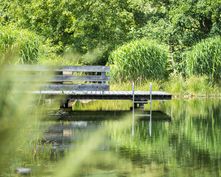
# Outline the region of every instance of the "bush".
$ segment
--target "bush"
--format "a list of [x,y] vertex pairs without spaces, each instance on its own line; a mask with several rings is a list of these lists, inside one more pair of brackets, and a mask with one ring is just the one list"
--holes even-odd
[[213,38],[209,38],[205,40],[204,40],[193,47],[192,50],[186,53],[187,69],[187,73],[189,76],[194,75],[206,75],[212,79],[213,80],[217,80],[221,78],[221,39],[220,37],[217,37]]
[[112,52],[109,58],[109,63],[111,66],[111,74],[114,79],[127,80],[135,80],[139,78],[145,79],[160,79],[165,77],[167,73],[166,68],[168,57],[168,52],[166,47],[162,45],[157,44],[155,41],[146,39],[142,39],[134,41],[133,41],[122,46]]
[[[40,58],[51,57],[53,52],[53,48],[50,47],[50,43],[48,43],[44,42],[43,38],[42,38],[34,33],[27,30],[22,29],[18,29],[12,26],[1,26],[0,29],[0,58],[3,58],[3,61],[5,61],[9,63],[20,63],[22,64],[27,63],[31,64],[33,63],[37,63]],[[18,55],[18,56],[15,61],[7,61],[10,55]]]

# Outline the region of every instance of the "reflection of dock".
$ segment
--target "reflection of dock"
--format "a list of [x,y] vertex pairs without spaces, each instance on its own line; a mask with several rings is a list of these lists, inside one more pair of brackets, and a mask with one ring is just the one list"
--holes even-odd
[[[43,141],[50,143],[65,144],[69,144],[77,140],[81,139],[81,133],[83,131],[88,130],[86,131],[96,130],[97,128],[96,124],[91,124],[86,121],[72,121],[74,122],[69,122],[65,124],[61,122],[54,124],[48,128],[44,135],[44,139]],[[79,132],[80,132],[80,133],[76,133]]]
[[[126,117],[132,118],[132,112],[127,110],[128,111],[122,111],[116,110],[118,111],[83,111],[63,112],[63,114],[51,114],[50,119],[62,120],[60,121],[53,121],[51,126],[47,130],[44,134],[44,139],[43,137],[42,142],[48,144],[48,143],[52,145],[51,152],[51,159],[56,159],[63,155],[65,151],[71,149],[76,148],[77,145],[82,142],[86,141],[92,134],[95,131],[105,125],[101,122],[103,121],[110,122],[117,121]],[[155,125],[171,121],[171,117],[164,113],[160,111],[152,111],[152,117],[151,122],[149,117],[145,116],[145,115],[150,113],[147,111],[144,112],[141,110],[135,113],[143,112],[144,117],[137,117],[138,123],[137,121],[136,127],[134,121],[132,122],[131,127],[131,135],[134,136],[136,128],[143,134],[148,133],[151,137],[152,133],[152,122],[157,121]],[[100,150],[108,150],[110,147],[109,143],[104,142],[97,148]],[[139,129],[139,124],[141,126]]]
[[[120,119],[125,116],[131,114],[131,111],[125,110],[127,111],[117,110],[115,111],[81,111],[65,112],[62,114],[53,114],[49,117],[52,119],[60,120],[77,121],[96,121],[111,120],[115,120]],[[171,121],[171,117],[164,113],[160,111],[152,111],[152,120],[155,121]],[[149,114],[149,111],[141,111],[140,112],[142,112],[143,116],[140,116],[138,120],[144,120],[149,121],[149,118],[144,115]],[[137,111],[135,112],[139,115],[139,111]]]
[[[105,121],[109,120],[113,121],[115,120],[119,120],[125,117],[125,116],[132,117],[131,112],[132,111],[74,111],[72,112],[65,112],[64,114],[56,115],[51,115],[50,119],[63,120],[68,120],[66,121],[67,122],[63,121],[54,122],[54,124],[50,126],[46,132],[45,131],[44,140],[42,141],[49,143],[54,143],[58,145],[65,145],[70,146],[72,142],[78,141],[82,139],[83,139],[83,134],[88,134],[88,137],[91,133],[91,132],[95,131],[102,125],[101,121]],[[156,121],[161,122],[159,121],[167,122],[171,121],[171,117],[164,113],[160,111],[153,111],[152,114],[152,118],[151,123],[149,117],[145,116],[145,114],[146,114],[150,113],[147,111],[143,112],[144,111],[141,111],[144,116],[142,117],[139,116],[138,121],[141,121],[148,125],[153,122]]]
[[[96,131],[101,125],[95,121],[94,122],[90,121],[91,122],[85,121],[66,121],[68,122],[58,121],[60,122],[55,122],[48,128],[46,132],[44,132],[44,137],[41,141],[42,143],[51,144],[52,146],[51,150],[52,154],[50,155],[55,156],[56,156],[60,153],[64,153],[65,148],[66,149],[75,148],[76,144],[83,142],[89,137],[90,137],[92,133]],[[103,149],[104,145],[103,144],[101,149]]]

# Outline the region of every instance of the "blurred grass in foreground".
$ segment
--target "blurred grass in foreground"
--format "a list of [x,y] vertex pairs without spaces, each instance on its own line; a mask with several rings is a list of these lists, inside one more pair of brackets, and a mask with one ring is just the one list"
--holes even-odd
[[[43,155],[38,152],[37,149],[38,144],[43,132],[39,131],[39,123],[44,113],[44,106],[41,104],[40,97],[25,93],[24,91],[31,90],[33,89],[33,84],[28,82],[24,82],[21,78],[19,73],[12,69],[9,70],[9,66],[2,60],[0,67],[0,78],[1,82],[0,87],[0,139],[0,176],[12,176],[16,175],[14,170],[18,167],[32,167],[36,164],[40,164],[40,159],[39,157]],[[10,60],[10,57],[7,59]],[[6,62],[10,63],[9,61]]]

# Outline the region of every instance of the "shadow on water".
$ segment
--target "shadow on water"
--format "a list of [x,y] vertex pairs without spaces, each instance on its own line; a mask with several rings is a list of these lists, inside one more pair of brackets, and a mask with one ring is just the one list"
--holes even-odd
[[[49,118],[58,120],[69,121],[98,121],[113,120],[117,120],[122,119],[125,115],[132,116],[132,112],[128,110],[113,110],[109,111],[77,111],[67,112],[57,113],[51,114]],[[153,111],[152,113],[152,117],[154,121],[171,121],[171,117],[161,111]],[[145,120],[149,121],[149,120],[146,115],[151,113],[148,111],[138,111],[140,110],[136,111],[137,114],[142,113],[143,115],[139,120]]]

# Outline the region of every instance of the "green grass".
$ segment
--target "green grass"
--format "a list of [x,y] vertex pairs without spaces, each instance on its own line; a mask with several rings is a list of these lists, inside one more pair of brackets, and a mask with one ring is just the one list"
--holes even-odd
[[[20,29],[15,26],[11,25],[6,25],[8,26],[0,26],[0,59],[1,57],[0,63],[6,62],[12,64],[16,63],[23,64],[35,64],[40,63],[48,59],[50,60],[48,61],[53,61],[61,59],[60,57],[56,55],[56,48],[51,46],[51,45],[50,41],[44,39],[43,37],[39,36],[35,33],[26,29]],[[10,56],[14,56],[13,58]]]
[[[176,76],[170,77],[170,79],[166,81],[159,81],[161,80],[155,81],[151,80],[142,82],[141,80],[135,83],[135,90],[145,91],[149,91],[151,82],[152,86],[152,91],[164,91],[172,94],[174,98],[192,98],[203,97],[207,98],[212,97],[221,97],[221,90],[220,86],[216,85],[212,85],[209,80],[206,76],[193,76],[186,79],[180,75]],[[80,102],[78,101],[73,103],[73,110],[129,110],[132,105],[131,101],[117,101],[113,100],[109,101],[101,100],[96,100],[98,101]],[[112,80],[110,83],[110,90],[117,91],[132,91],[132,82],[116,82]],[[153,105],[153,110],[158,110],[160,106],[160,102],[155,101]],[[145,109],[149,110],[149,105],[145,105]]]
[[111,67],[111,76],[116,80],[124,80],[122,81],[131,80],[136,80],[137,78],[148,79],[152,78],[153,79],[161,79],[167,77],[167,68],[166,70],[169,55],[167,47],[152,40],[143,38],[145,39],[141,39],[129,42],[113,51],[109,57],[109,63]]
[[187,66],[186,65],[187,72],[190,76],[193,75],[199,75],[197,76],[207,75],[211,80],[216,81],[220,79],[221,77],[221,72],[220,74],[221,66],[221,39],[218,35],[217,37],[209,38],[208,38],[198,43],[194,46],[193,45],[192,50],[191,50],[185,53]]
[[[219,84],[212,84],[208,77],[204,76],[193,76],[186,78],[180,75],[174,75],[176,76],[172,76],[167,80],[149,80],[144,81],[140,80],[135,83],[135,90],[139,90],[148,91],[150,86],[151,82],[153,86],[153,90],[158,91],[165,91],[170,93],[178,97],[200,97],[198,96],[208,97],[221,96],[221,88]],[[125,90],[129,91],[132,90],[132,82],[121,82],[111,81],[110,86],[111,90]]]

